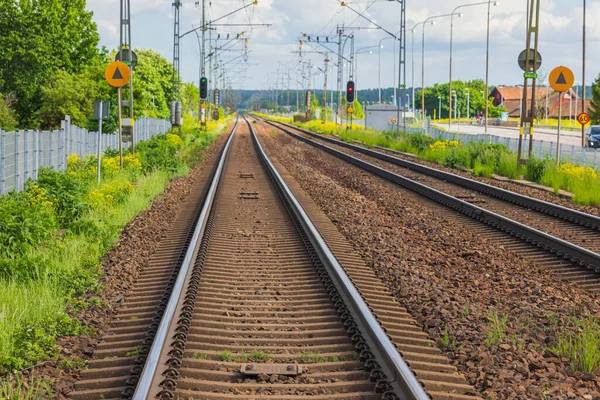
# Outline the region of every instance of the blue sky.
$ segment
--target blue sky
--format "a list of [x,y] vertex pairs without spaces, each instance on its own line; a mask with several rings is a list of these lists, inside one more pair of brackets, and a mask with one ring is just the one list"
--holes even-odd
[[[259,4],[234,15],[221,22],[240,24],[249,23],[274,25],[251,29],[239,27],[217,27],[222,36],[247,31],[250,66],[240,65],[228,73],[236,88],[253,89],[267,89],[277,80],[277,72],[292,70],[292,87],[295,88],[295,73],[298,63],[298,42],[301,32],[324,35],[334,31],[337,24],[368,27],[369,23],[339,4],[339,0],[259,0]],[[547,73],[555,66],[564,65],[573,69],[577,81],[581,82],[582,0],[543,0],[540,27],[540,51],[543,57],[542,71]],[[523,83],[522,72],[515,61],[519,52],[525,48],[525,26],[526,0],[501,0],[498,6],[492,7],[490,69],[490,84],[510,85]],[[463,18],[455,18],[454,41],[454,79],[483,79],[485,75],[485,55],[486,5],[463,8]],[[132,39],[134,48],[153,48],[168,59],[172,60],[173,25],[172,0],[132,0]],[[425,85],[448,81],[450,18],[439,18],[434,25],[426,26]],[[114,49],[119,40],[118,24],[119,0],[88,0],[88,8],[93,11],[101,36],[101,44]],[[399,3],[387,0],[349,0],[347,3],[390,31],[398,31]],[[407,0],[407,24],[409,28],[430,16],[450,13],[456,6],[481,2],[477,0]],[[588,0],[588,37],[587,84],[600,74],[600,55],[597,51],[600,39],[600,25],[592,21],[600,21],[600,0]],[[184,80],[198,82],[199,50],[195,34],[183,38],[181,67]],[[378,51],[375,47],[372,54],[365,52],[359,56],[359,73],[356,80],[359,88],[374,88],[378,86]],[[383,87],[393,86],[393,54],[391,40],[386,40],[381,51],[381,82]],[[210,19],[215,19],[250,2],[250,0],[206,0]],[[183,0],[181,32],[200,24],[201,9],[195,5],[196,0]],[[387,35],[379,30],[356,30],[355,49],[376,45]],[[421,81],[421,41],[422,31],[419,27],[415,36],[415,82],[418,87]],[[411,84],[411,35],[409,32],[407,52],[407,82]],[[321,54],[306,54],[304,60],[322,67],[324,58]],[[225,63],[242,52],[229,52],[222,57]],[[322,77],[315,75],[313,84],[322,88]],[[329,81],[335,80],[335,68]],[[310,46],[305,45],[303,50],[310,50]]]

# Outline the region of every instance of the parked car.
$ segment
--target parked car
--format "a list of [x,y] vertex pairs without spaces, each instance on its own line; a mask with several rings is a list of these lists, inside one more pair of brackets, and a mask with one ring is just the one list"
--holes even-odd
[[596,125],[589,127],[586,133],[588,141],[588,146],[591,148],[600,148],[600,125]]

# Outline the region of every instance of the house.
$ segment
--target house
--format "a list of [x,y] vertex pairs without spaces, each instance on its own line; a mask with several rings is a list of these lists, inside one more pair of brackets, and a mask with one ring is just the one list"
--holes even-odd
[[[546,113],[546,106],[548,109],[548,118],[558,119],[559,103],[561,108],[561,115],[563,119],[576,118],[581,111],[581,99],[573,89],[560,95],[559,93],[550,88],[542,87],[536,89],[536,107],[539,116],[545,117]],[[523,93],[523,87],[510,87],[498,86],[492,90],[489,97],[492,97],[494,106],[504,105],[511,118],[519,118],[521,114],[521,105]],[[591,106],[590,100],[587,98],[583,110],[588,111]],[[528,104],[530,104],[532,91],[532,87],[528,87]]]

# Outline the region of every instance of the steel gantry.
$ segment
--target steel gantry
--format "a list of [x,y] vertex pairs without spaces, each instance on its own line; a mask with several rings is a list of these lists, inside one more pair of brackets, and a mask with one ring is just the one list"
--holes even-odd
[[[119,150],[121,166],[122,168],[123,154],[123,142],[131,143],[131,151],[133,154],[135,149],[134,134],[134,110],[133,87],[133,73],[131,73],[128,87],[118,89],[118,107],[119,129]],[[120,42],[119,53],[122,62],[128,65],[131,70],[133,70],[133,52],[131,44],[131,33],[130,0],[120,0]],[[128,115],[128,119],[123,117]]]

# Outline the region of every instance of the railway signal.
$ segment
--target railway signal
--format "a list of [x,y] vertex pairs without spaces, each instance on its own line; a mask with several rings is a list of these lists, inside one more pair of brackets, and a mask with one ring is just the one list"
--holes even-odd
[[206,77],[202,77],[200,81],[200,96],[201,100],[206,100],[208,96],[208,81]]
[[347,90],[346,95],[347,103],[351,104],[354,102],[355,98],[355,85],[354,81],[348,81],[347,84]]

